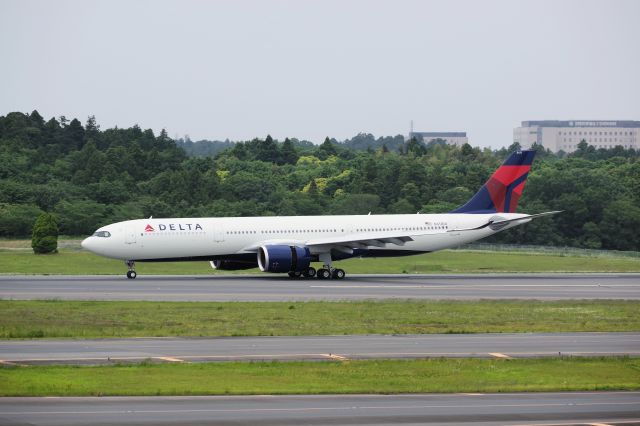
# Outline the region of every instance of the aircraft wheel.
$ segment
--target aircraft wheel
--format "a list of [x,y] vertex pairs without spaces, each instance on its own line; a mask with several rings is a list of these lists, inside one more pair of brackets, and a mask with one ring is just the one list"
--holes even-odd
[[340,269],[335,269],[332,274],[332,278],[337,279],[342,279],[344,278],[346,274],[344,270]]
[[300,278],[302,274],[302,272],[298,271],[291,271],[288,273],[289,277],[294,278]]
[[317,278],[320,279],[328,279],[331,277],[331,273],[328,269],[322,268],[317,271]]
[[135,271],[128,271],[127,274],[126,273],[128,279],[135,279],[137,275]]
[[312,267],[308,267],[303,273],[304,277],[309,278],[316,276],[316,269]]

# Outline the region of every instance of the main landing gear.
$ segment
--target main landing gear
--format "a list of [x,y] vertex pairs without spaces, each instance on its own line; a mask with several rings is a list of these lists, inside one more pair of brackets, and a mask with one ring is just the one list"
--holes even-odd
[[319,260],[323,262],[323,268],[317,270],[317,279],[343,279],[346,274],[344,270],[332,267],[332,261],[330,253],[324,253],[319,255]]
[[332,267],[332,259],[330,253],[323,253],[319,255],[319,260],[323,263],[323,267],[317,270],[313,267],[309,267],[302,272],[294,271],[288,273],[289,277],[294,278],[299,278],[303,277],[308,278],[316,277],[318,279],[344,279],[346,274],[344,270]]
[[322,268],[318,270],[317,278],[320,279],[342,279],[344,278],[346,274],[344,270],[343,269],[335,268]]
[[128,279],[135,279],[137,275],[137,274],[135,271],[135,262],[130,260],[124,262],[127,265],[128,269],[128,271],[126,275]]
[[333,268],[325,266],[326,267],[321,268],[316,271],[316,269],[312,267],[307,268],[304,272],[292,271],[288,273],[289,277],[294,278],[311,278],[315,277],[318,279],[343,279],[346,274],[344,270],[340,269]]
[[301,272],[299,271],[292,271],[288,273],[289,277],[294,278],[298,278],[302,277],[309,278],[316,276],[316,269],[312,267],[308,267],[307,269]]

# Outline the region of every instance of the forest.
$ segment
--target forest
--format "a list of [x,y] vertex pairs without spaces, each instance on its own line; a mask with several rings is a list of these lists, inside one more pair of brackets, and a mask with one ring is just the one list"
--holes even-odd
[[[293,138],[278,142],[270,136],[243,142],[224,142],[225,146],[214,151],[196,142],[170,139],[164,130],[157,135],[151,130],[138,127],[101,129],[93,115],[83,125],[79,120],[62,117],[45,120],[36,110],[29,114],[14,111],[0,117],[0,237],[28,237],[38,215],[43,212],[53,213],[57,218],[61,234],[76,236],[88,235],[100,226],[117,221],[153,216],[158,217],[365,214],[400,213],[435,213],[451,211],[469,199],[511,151],[520,148],[513,145],[498,150],[449,146],[439,141],[426,144],[416,140],[405,142],[401,136],[376,138],[368,133],[341,142],[328,138],[320,146]],[[518,208],[519,212],[535,213],[552,210],[564,210],[562,214],[528,224],[492,237],[492,242],[640,251],[640,152],[621,148],[595,149],[583,142],[575,153],[555,153],[536,146],[537,156]]]

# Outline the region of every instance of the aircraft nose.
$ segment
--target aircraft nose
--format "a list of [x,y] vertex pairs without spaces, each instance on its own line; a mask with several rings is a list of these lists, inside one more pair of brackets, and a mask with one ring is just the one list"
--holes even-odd
[[89,238],[85,238],[81,243],[81,247],[87,250],[90,250],[90,238],[92,237],[87,237]]

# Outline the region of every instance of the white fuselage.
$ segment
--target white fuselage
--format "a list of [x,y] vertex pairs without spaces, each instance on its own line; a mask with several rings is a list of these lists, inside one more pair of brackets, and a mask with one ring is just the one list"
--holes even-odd
[[[437,214],[381,215],[309,216],[275,217],[193,218],[142,219],[120,222],[102,227],[93,235],[82,242],[83,247],[95,253],[108,257],[125,260],[184,260],[192,258],[213,258],[217,256],[245,255],[256,252],[259,246],[267,244],[280,244],[306,246],[310,242],[317,242],[309,247],[312,254],[322,253],[328,246],[318,245],[317,241],[341,239],[361,240],[399,232],[410,236],[411,240],[401,245],[388,243],[381,246],[367,248],[367,255],[375,257],[377,252],[381,255],[392,256],[394,250],[399,255],[428,252],[454,247],[484,238],[498,232],[488,227],[476,230],[471,228],[480,226],[493,218],[513,219],[528,216],[524,214],[506,213],[487,214]],[[530,221],[524,220],[507,224],[500,231]],[[95,236],[100,233],[107,236]]]

